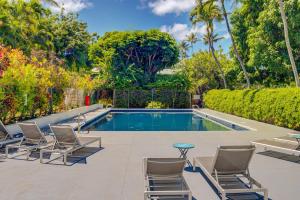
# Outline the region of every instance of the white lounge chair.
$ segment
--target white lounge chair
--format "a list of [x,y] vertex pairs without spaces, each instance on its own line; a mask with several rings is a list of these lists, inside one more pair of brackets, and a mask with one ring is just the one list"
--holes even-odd
[[268,194],[267,189],[263,188],[261,184],[251,177],[249,171],[249,164],[252,157],[255,151],[255,146],[249,145],[243,146],[222,146],[218,148],[215,156],[211,157],[197,157],[193,159],[193,165],[195,171],[196,166],[199,166],[206,176],[217,189],[219,191],[222,200],[226,200],[226,194],[249,193],[256,193],[261,192],[264,196],[264,200],[268,200]]
[[252,144],[256,146],[260,146],[264,147],[265,150],[272,150],[277,152],[288,153],[286,154],[296,155],[300,156],[300,143],[294,138],[287,136],[283,137],[282,137],[271,139],[264,139],[253,141]]
[[151,200],[170,199],[174,200],[181,199],[185,199],[192,200],[192,194],[183,176],[183,170],[187,160],[180,158],[144,158],[144,169],[145,183],[144,200]]
[[[19,143],[6,145],[6,150],[5,150],[7,159],[8,158],[12,158],[17,157],[22,155],[26,155],[26,159],[29,160],[29,156],[33,151],[37,151],[46,148],[48,148],[54,145],[54,141],[53,137],[47,137],[42,133],[40,129],[35,122],[24,122],[22,123],[17,123],[21,129],[24,137],[22,139]],[[24,151],[25,153],[15,155],[11,157],[9,157],[10,153],[9,150],[11,149],[17,149],[17,152]]]
[[58,154],[60,156],[56,158],[49,161],[48,162],[55,160],[60,157],[64,158],[63,159],[63,163],[67,166],[67,157],[71,155],[74,152],[85,147],[90,144],[97,142],[99,143],[99,147],[101,148],[101,137],[77,137],[77,136],[72,127],[67,125],[59,125],[55,126],[50,126],[51,130],[54,135],[55,139],[55,144],[52,149],[44,149],[40,151],[40,162],[44,164],[43,157],[44,153]]

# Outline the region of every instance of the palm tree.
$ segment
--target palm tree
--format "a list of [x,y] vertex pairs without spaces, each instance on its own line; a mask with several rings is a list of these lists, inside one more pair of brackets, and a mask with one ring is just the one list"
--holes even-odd
[[218,40],[216,34],[214,34],[214,23],[213,25],[214,20],[221,21],[222,19],[221,11],[215,3],[214,1],[207,1],[203,2],[203,0],[197,0],[196,5],[192,10],[190,14],[190,21],[191,19],[193,25],[203,22],[206,26],[206,34],[204,38],[205,43],[209,45],[209,50],[211,53],[215,61],[220,72],[221,77],[223,81],[224,87],[227,88],[227,84],[224,71],[223,70],[220,62],[215,54],[214,43]]
[[[213,32],[213,30],[211,30],[207,29],[206,32],[207,33],[203,35],[203,40],[204,44],[208,45],[212,42],[213,44],[219,41],[220,40],[224,39],[225,38],[218,35],[218,34]],[[209,51],[210,53],[213,49],[215,52],[214,46],[210,47],[209,46]]]
[[205,34],[203,39],[205,44],[209,46],[209,50],[211,53],[215,61],[220,72],[221,77],[223,81],[224,87],[225,88],[227,88],[227,82],[225,76],[225,74],[222,68],[222,66],[216,55],[215,51],[214,44],[215,43],[220,40],[224,38],[223,37],[219,37],[218,34],[215,34],[213,28],[211,28],[207,27],[206,34]]
[[188,57],[187,52],[189,48],[189,46],[187,42],[186,41],[182,41],[179,43],[179,47],[181,58],[187,58]]
[[197,43],[198,39],[196,34],[192,32],[192,34],[191,32],[188,36],[187,34],[187,37],[186,41],[189,42],[192,50],[192,55],[194,53],[194,49],[192,48],[195,46],[193,45]]
[[294,76],[296,85],[296,87],[300,87],[299,75],[298,74],[297,68],[296,66],[294,57],[292,51],[291,44],[290,46],[289,34],[287,20],[284,9],[284,1],[282,0],[277,0],[279,1],[280,11],[283,23],[284,29],[284,33],[286,45],[289,57],[291,63]]
[[59,5],[56,0],[41,0],[41,2],[43,2],[48,3],[57,7],[59,7]]
[[235,41],[232,34],[231,28],[229,23],[228,16],[225,5],[225,0],[220,0],[223,13],[222,13],[224,17],[226,24],[227,30],[230,36],[234,52],[235,55],[240,64],[241,69],[242,68],[244,75],[245,78],[247,83],[247,87],[250,88],[250,81],[249,76],[246,70],[245,65],[237,49],[237,47],[235,43]]

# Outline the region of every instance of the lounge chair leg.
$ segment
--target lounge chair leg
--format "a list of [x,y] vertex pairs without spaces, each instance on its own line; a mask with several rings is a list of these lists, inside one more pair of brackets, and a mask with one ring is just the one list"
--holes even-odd
[[144,191],[144,200],[147,200],[148,198],[147,192],[146,194]]
[[193,171],[196,171],[196,162],[194,158],[193,161]]
[[221,193],[221,200],[226,200],[226,193]]
[[101,148],[102,147],[101,142],[101,137],[99,140],[99,148]]
[[40,163],[43,164],[43,151],[41,149],[40,154]]
[[5,148],[5,154],[6,158],[10,157],[8,156],[9,148],[7,145]]
[[29,160],[29,158],[31,151],[27,150],[26,151],[26,160]]
[[192,193],[190,192],[188,196],[188,200],[192,200]]
[[264,192],[264,200],[268,200],[268,191],[266,189]]
[[64,165],[67,165],[67,154],[64,154],[63,159]]

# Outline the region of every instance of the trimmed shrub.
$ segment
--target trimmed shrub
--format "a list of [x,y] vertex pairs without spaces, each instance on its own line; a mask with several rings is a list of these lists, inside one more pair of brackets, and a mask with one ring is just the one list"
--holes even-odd
[[276,89],[234,90],[233,91],[227,90],[209,90],[204,97],[205,107],[222,112],[231,114],[239,116],[246,118],[268,123],[297,130],[300,130],[300,89],[296,88],[280,88]]
[[106,98],[108,99],[100,99],[98,102],[98,103],[103,105],[105,107],[112,106],[113,104],[113,100],[111,99]]
[[152,102],[149,102],[147,106],[146,107],[146,108],[153,109],[162,109],[166,108],[166,104],[165,106],[163,103],[155,101],[150,101]]

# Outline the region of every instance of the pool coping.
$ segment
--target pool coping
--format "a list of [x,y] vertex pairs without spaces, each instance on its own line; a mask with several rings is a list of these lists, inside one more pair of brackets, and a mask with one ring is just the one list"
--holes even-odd
[[230,127],[227,126],[222,123],[232,124],[231,125],[231,127],[233,126],[241,128],[242,129],[236,129],[232,128],[231,129],[235,131],[257,131],[257,130],[248,126],[242,125],[238,123],[218,117],[205,113],[202,112],[196,109],[193,109],[193,113],[194,112],[207,119],[211,119],[213,122],[222,124],[223,125],[228,128],[230,128]]

